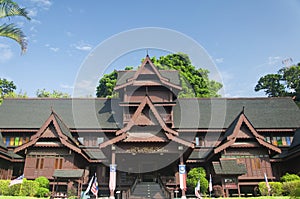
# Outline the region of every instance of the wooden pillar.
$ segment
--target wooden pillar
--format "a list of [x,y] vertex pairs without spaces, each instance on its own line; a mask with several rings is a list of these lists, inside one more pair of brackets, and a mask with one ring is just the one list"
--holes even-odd
[[[185,199],[186,199],[186,193],[185,189],[182,189],[182,197],[180,198]],[[184,165],[183,156],[182,154],[180,157],[180,165]],[[186,173],[185,174],[186,176]],[[179,175],[180,175],[180,174],[179,173]]]
[[55,184],[56,178],[54,176],[54,180],[52,188],[52,196],[56,195],[55,194]]
[[[112,165],[115,165],[115,159],[116,153],[115,155],[115,150],[114,146],[112,146],[112,150],[111,161]],[[114,190],[110,190],[110,199],[115,199],[114,194]],[[109,179],[109,184],[111,181],[111,179]]]
[[239,182],[237,182],[238,194],[239,197],[241,197],[240,192],[240,187]]

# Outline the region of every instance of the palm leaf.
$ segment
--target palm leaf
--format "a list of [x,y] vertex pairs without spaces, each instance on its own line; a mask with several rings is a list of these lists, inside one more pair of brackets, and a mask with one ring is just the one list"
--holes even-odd
[[25,8],[20,8],[17,3],[14,2],[10,0],[0,0],[0,18],[8,17],[13,16],[22,16],[29,20],[30,20],[30,16],[29,18],[28,13]]
[[21,47],[22,53],[24,53],[25,52],[27,48],[27,44],[26,37],[20,28],[17,27],[13,24],[4,24],[0,26],[0,36],[7,37],[16,41]]

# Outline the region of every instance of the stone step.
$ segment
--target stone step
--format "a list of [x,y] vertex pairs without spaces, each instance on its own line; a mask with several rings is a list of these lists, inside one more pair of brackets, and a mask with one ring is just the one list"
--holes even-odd
[[165,199],[165,198],[160,188],[159,184],[151,182],[141,182],[136,185],[135,189],[132,194],[129,198],[130,199]]

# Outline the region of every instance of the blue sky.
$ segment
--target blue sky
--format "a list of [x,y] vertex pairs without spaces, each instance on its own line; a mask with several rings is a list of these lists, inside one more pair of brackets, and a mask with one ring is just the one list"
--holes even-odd
[[[24,55],[20,55],[20,48],[14,41],[4,38],[0,38],[0,78],[6,78],[13,81],[17,86],[17,91],[26,92],[28,96],[34,97],[37,89],[56,90],[73,94],[74,84],[83,64],[87,58],[99,45],[115,35],[134,29],[139,29],[149,27],[154,27],[172,30],[185,35],[199,44],[213,61],[224,86],[223,97],[246,97],[265,96],[263,92],[254,92],[254,87],[261,76],[270,73],[275,73],[283,66],[282,61],[288,58],[292,58],[294,63],[300,62],[300,1],[270,0],[231,0],[223,1],[211,0],[177,1],[173,0],[157,1],[142,1],[138,0],[124,1],[107,1],[91,0],[87,1],[51,0],[15,0],[20,6],[28,8],[32,21],[27,21],[21,18],[11,18],[10,21],[18,24],[28,37],[28,50]],[[121,69],[129,65],[137,66],[146,54],[146,46],[145,49],[133,50],[115,60],[111,60],[112,64],[108,66],[99,66],[104,72],[114,68]],[[150,56],[166,55],[166,52],[150,48],[148,52]],[[90,95],[95,95],[95,92],[91,91]]]

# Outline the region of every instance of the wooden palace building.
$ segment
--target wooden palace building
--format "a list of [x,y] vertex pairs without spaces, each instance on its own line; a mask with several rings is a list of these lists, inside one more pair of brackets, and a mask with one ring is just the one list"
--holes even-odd
[[180,80],[178,71],[157,70],[148,56],[137,70],[118,71],[118,79],[115,89],[119,97],[111,99],[97,98],[78,98],[56,99],[47,98],[5,99],[0,107],[0,179],[13,179],[23,174],[28,179],[34,179],[40,176],[45,176],[50,180],[51,190],[55,194],[68,192],[73,189],[78,194],[88,186],[89,179],[96,174],[99,186],[99,195],[112,197],[119,192],[122,198],[130,198],[139,184],[150,181],[154,185],[158,184],[165,198],[172,198],[176,192],[184,198],[188,192],[185,188],[185,178],[180,177],[196,166],[205,168],[208,178],[211,173],[214,185],[222,185],[227,196],[234,194],[252,193],[256,185],[263,180],[265,173],[269,181],[276,181],[287,172],[292,173],[300,173],[300,110],[291,98],[176,98],[181,89]]

